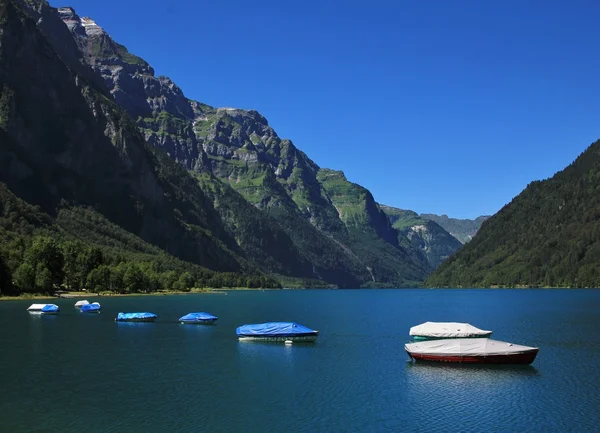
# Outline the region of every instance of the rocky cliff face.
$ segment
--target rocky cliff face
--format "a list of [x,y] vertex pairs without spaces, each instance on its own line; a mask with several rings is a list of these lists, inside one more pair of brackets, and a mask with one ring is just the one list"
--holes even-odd
[[[424,254],[432,269],[436,268],[443,262],[461,248],[462,244],[453,236],[436,223],[430,220],[421,217],[415,212],[387,206],[382,206],[383,211],[387,214],[393,226],[401,234],[405,236],[412,245]],[[405,244],[401,238],[400,243]]]
[[467,219],[461,219],[451,218],[446,215],[424,214],[419,215],[424,219],[433,221],[443,228],[463,244],[467,243],[474,237],[481,226],[482,223],[490,217],[488,216],[480,216],[473,220]]
[[[38,28],[35,21],[9,0],[0,0],[0,180],[19,196],[52,213],[61,202],[92,206],[111,220],[129,231],[185,260],[219,270],[242,271],[245,262],[238,256],[237,245],[228,235],[210,202],[186,171],[147,145],[138,129],[127,114],[86,80],[91,71],[80,75],[76,71],[87,66],[80,64],[69,69]],[[41,12],[42,19],[54,16]]]
[[[395,231],[368,191],[345,180],[350,194],[344,198],[320,168],[289,140],[280,138],[262,115],[253,110],[219,109],[186,98],[181,89],[166,77],[155,77],[151,66],[115,41],[91,18],[79,17],[72,8],[52,9],[42,0],[20,0],[32,15],[45,13],[46,22],[38,20],[39,29],[50,36],[48,40],[58,53],[60,45],[72,47],[61,59],[89,83],[99,82],[105,95],[122,107],[134,121],[148,143],[164,152],[191,173],[200,198],[216,222],[211,229],[230,251],[235,251],[267,272],[305,279],[312,279],[347,287],[354,287],[375,282],[387,285],[407,285],[422,280],[429,270],[429,265],[406,238]],[[351,212],[352,205],[341,204],[352,197],[357,198],[355,218],[347,218],[343,212]],[[60,27],[58,20],[62,21],[63,29],[56,31],[50,29]],[[71,53],[73,44],[77,47],[77,53]],[[111,129],[110,138],[119,131]],[[71,35],[66,41],[64,29]]]

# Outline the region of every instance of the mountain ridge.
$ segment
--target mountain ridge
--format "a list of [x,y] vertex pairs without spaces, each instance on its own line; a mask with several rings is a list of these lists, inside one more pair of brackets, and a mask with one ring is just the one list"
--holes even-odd
[[600,189],[600,140],[593,143],[572,163],[549,179],[531,182],[525,189],[498,212],[483,223],[477,235],[460,251],[437,269],[424,283],[430,287],[600,287],[600,205],[597,200]]
[[[33,19],[18,19],[28,29],[26,37],[12,15],[2,36],[8,51],[2,54],[11,68],[0,75],[0,138],[4,143],[0,152],[0,181],[25,202],[38,205],[54,219],[62,207],[88,207],[111,222],[181,260],[208,267],[214,271],[258,275],[266,274],[302,285],[350,287],[410,287],[422,281],[433,268],[419,248],[394,226],[368,190],[347,180],[342,172],[321,168],[290,140],[278,136],[265,117],[254,110],[214,107],[186,98],[182,90],[168,77],[156,76],[151,65],[111,38],[92,18],[78,16],[73,8],[53,8],[44,0],[2,0],[5,6],[17,5]],[[16,64],[29,72],[20,77]],[[31,110],[24,109],[38,100],[43,101]],[[29,46],[27,53],[16,45]]]

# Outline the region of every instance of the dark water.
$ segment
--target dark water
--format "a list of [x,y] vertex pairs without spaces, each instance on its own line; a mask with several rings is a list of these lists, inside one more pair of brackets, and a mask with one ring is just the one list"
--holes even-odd
[[[116,298],[100,298],[103,308],[101,315],[82,315],[73,308],[74,300],[59,300],[62,311],[58,316],[31,316],[24,310],[31,302],[13,301],[0,303],[0,431],[95,432],[245,431],[256,432],[315,431],[335,432],[372,431],[433,432],[600,431],[600,290],[400,290],[232,292],[225,294]],[[467,321],[479,327],[493,330],[496,339],[541,347],[533,366],[493,368],[411,364],[403,348],[410,326],[426,321]],[[317,344],[291,346],[237,342],[234,329],[239,325],[271,320],[293,320],[322,331]],[[208,311],[220,317],[217,327],[177,325],[176,318],[191,311]],[[119,324],[112,322],[118,311],[152,311],[161,315],[155,324]]]

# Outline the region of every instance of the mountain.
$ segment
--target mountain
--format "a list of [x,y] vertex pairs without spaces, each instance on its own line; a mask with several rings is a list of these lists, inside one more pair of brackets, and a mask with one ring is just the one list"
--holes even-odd
[[408,210],[404,210],[388,206],[381,206],[382,210],[386,213],[391,222],[393,227],[402,235],[411,242],[412,245],[423,253],[432,269],[436,268],[445,260],[461,248],[462,244],[452,235],[439,225],[433,221],[420,216],[415,212]]
[[[43,33],[60,25],[47,23],[55,15],[42,13],[43,19],[35,21],[11,0],[0,0],[0,181],[6,189],[1,205],[8,221],[2,228],[3,235],[11,239],[18,238],[21,233],[10,228],[19,217],[9,204],[17,200],[22,202],[23,218],[33,209],[45,223],[31,225],[49,235],[56,231],[61,210],[89,209],[92,214],[104,219],[141,242],[158,247],[164,255],[190,263],[190,270],[197,264],[215,271],[260,275],[260,271],[249,263],[233,237],[229,235],[221,218],[194,178],[181,166],[148,144],[128,115],[93,82],[86,81],[96,73],[75,56],[60,57]],[[25,242],[24,249],[30,248],[33,229],[20,240]],[[68,68],[64,60],[74,64]],[[39,275],[43,275],[47,270],[41,269]]]
[[[377,283],[385,285],[411,285],[425,277],[429,269],[421,257],[409,254],[397,242],[397,234],[381,229],[382,218],[368,219],[360,228],[340,218],[339,210],[319,176],[321,168],[289,140],[280,138],[264,116],[255,111],[230,108],[215,108],[197,101],[187,99],[180,88],[167,77],[155,77],[153,69],[142,59],[128,52],[91,19],[81,18],[70,8],[60,8],[58,13],[71,32],[84,59],[103,80],[109,93],[134,118],[149,143],[164,151],[199,178],[204,191],[210,191],[216,210],[227,213],[226,221],[250,211],[250,206],[261,211],[253,213],[257,224],[276,232],[271,238],[286,240],[284,255],[280,246],[274,245],[270,254],[248,254],[260,268],[279,274],[319,280],[346,287]],[[263,238],[249,230],[241,234],[240,229],[243,225],[238,218],[228,226],[232,237],[246,242],[238,242],[243,250],[258,252]],[[372,241],[365,249],[365,242],[356,242],[358,231]],[[369,208],[371,202],[355,204]],[[294,263],[289,263],[288,257],[297,257]],[[217,179],[219,188],[211,187]],[[228,209],[221,207],[226,202]]]
[[[151,246],[157,247],[174,260],[200,265],[211,272],[240,275],[264,285],[273,285],[264,274],[273,275],[283,283],[305,286],[407,286],[423,280],[432,267],[402,234],[396,231],[367,190],[338,176],[335,180],[289,140],[280,138],[263,116],[256,111],[214,107],[186,98],[181,89],[167,77],[156,77],[150,65],[118,43],[90,18],[79,17],[72,8],[52,8],[43,0],[1,0],[3,5],[0,86],[0,182],[26,206],[36,206],[51,220],[42,230],[60,232],[57,222],[61,212],[87,213],[111,226],[103,240],[120,230]],[[196,278],[203,281],[207,271],[196,271]],[[89,232],[81,241],[99,238]],[[65,239],[78,233],[62,231]],[[350,208],[356,217],[348,218]]]
[[467,219],[460,219],[450,218],[446,215],[424,214],[419,215],[425,219],[430,220],[436,223],[457,239],[463,244],[469,242],[475,235],[483,222],[491,216],[480,216],[473,220]]
[[496,214],[483,223],[477,235],[454,256],[440,266],[426,281],[427,286],[489,287],[497,286],[600,287],[600,203],[598,199],[600,191],[600,141],[596,141],[571,164],[548,180],[531,182],[524,190]]

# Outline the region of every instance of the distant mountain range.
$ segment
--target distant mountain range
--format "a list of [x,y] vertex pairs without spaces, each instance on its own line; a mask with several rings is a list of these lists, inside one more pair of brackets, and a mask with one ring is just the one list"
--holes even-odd
[[446,215],[424,214],[420,214],[421,217],[435,222],[438,224],[463,244],[469,242],[475,235],[481,226],[482,223],[491,216],[480,216],[473,220],[467,219],[459,219],[451,218]]
[[[279,137],[263,115],[253,110],[217,108],[186,98],[182,90],[167,77],[156,77],[151,66],[113,39],[91,19],[79,17],[72,8],[53,8],[44,0],[0,0],[0,191],[1,207],[0,290],[14,284],[13,290],[62,284],[72,287],[92,287],[95,280],[126,290],[148,287],[169,289],[202,286],[402,287],[418,285],[440,263],[461,246],[438,224],[416,217],[414,213],[379,205],[367,189],[351,182],[341,172],[320,167],[290,141]],[[33,258],[37,247],[60,258],[38,267]],[[91,247],[102,260],[83,266]],[[174,282],[173,274],[189,274]],[[74,265],[67,265],[71,253]]]

